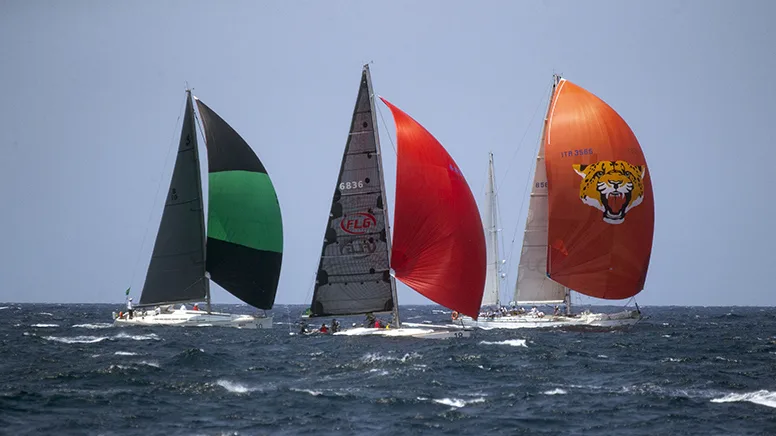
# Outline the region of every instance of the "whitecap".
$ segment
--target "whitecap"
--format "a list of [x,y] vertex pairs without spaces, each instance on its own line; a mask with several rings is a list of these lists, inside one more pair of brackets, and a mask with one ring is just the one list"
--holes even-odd
[[145,340],[159,340],[159,337],[153,333],[146,335],[130,335],[122,332],[112,337],[106,336],[85,336],[63,337],[49,336],[43,337],[43,339],[57,342],[70,344],[79,343],[95,343],[107,340],[130,339],[138,341]]
[[60,326],[57,324],[32,324],[31,327],[38,328],[55,328]]
[[[461,408],[467,405],[479,403],[484,403],[485,399],[481,397],[470,400],[465,400],[457,398],[430,399],[432,402],[448,406],[455,408]],[[417,399],[421,401],[428,401],[430,398],[418,397]]]
[[385,356],[380,353],[368,353],[361,357],[361,361],[364,363],[373,363],[381,361],[399,361],[405,363],[410,360],[423,358],[421,354],[414,352],[405,354],[400,358],[389,356]]
[[73,328],[99,329],[108,328],[112,328],[112,324],[108,323],[97,323],[93,324],[78,324],[70,326]]
[[290,388],[291,391],[305,393],[309,394],[313,396],[320,396],[324,394],[320,391],[316,391],[307,389],[304,389]]
[[481,341],[480,344],[489,345],[507,345],[515,347],[527,347],[525,339],[509,339],[511,340],[498,341],[500,342]]
[[728,394],[720,398],[715,398],[709,401],[716,403],[741,402],[749,402],[773,408],[776,408],[776,392],[772,392],[765,390],[759,390],[754,392],[739,394],[734,393]]
[[66,337],[47,336],[42,339],[68,344],[89,343],[95,343],[103,341],[109,339],[108,337],[84,336]]
[[130,352],[121,351],[117,351],[113,354],[115,355],[124,356],[136,356],[137,354],[138,353]]
[[158,340],[160,339],[156,334],[152,333],[145,335],[130,335],[126,333],[122,332],[112,337],[118,339],[130,339],[138,341],[145,340]]
[[568,393],[566,392],[568,391],[558,388],[543,392],[543,394],[548,395],[563,395]]
[[239,383],[226,380],[217,380],[216,384],[227,390],[228,392],[240,394],[248,393],[256,390],[256,388],[251,388]]

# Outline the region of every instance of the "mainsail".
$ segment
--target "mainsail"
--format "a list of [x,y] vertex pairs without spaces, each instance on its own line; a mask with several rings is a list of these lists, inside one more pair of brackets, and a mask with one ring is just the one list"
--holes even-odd
[[517,304],[553,304],[563,302],[566,292],[563,286],[549,279],[546,273],[547,257],[548,211],[548,185],[545,166],[545,157],[544,136],[546,135],[547,117],[545,117],[542,130],[542,137],[536,161],[522,246],[514,297]]
[[186,107],[175,165],[153,251],[139,303],[143,305],[204,300],[208,292],[205,271],[204,217],[200,170],[192,100],[188,92]]
[[498,217],[493,156],[493,153],[489,153],[488,188],[486,192],[484,229],[486,237],[486,245],[487,251],[486,256],[487,268],[484,293],[481,306],[500,305],[500,269],[501,261],[499,256],[498,243]]
[[398,145],[395,223],[391,262],[396,277],[422,295],[446,307],[477,319],[484,289],[486,264],[485,240],[481,218],[473,195],[460,169],[441,144],[424,128],[407,114],[381,97],[393,114]]
[[390,246],[390,235],[383,177],[382,164],[370,76],[368,66],[364,66],[357,99],[333,197],[317,274],[310,316],[361,314],[372,312],[392,311],[395,307],[395,280],[390,274],[389,258]]
[[588,91],[564,79],[560,79],[552,100],[545,139],[546,163],[549,186],[548,276],[553,280],[588,296],[606,299],[623,299],[633,296],[643,289],[651,253],[654,227],[654,207],[651,183],[642,149],[627,123],[610,106]]
[[250,147],[237,132],[203,102],[197,99],[198,108],[202,119],[208,155],[209,183],[207,245],[207,269],[212,280],[243,301],[259,309],[271,309],[274,303],[282,263],[283,237],[281,213],[277,196],[266,169]]

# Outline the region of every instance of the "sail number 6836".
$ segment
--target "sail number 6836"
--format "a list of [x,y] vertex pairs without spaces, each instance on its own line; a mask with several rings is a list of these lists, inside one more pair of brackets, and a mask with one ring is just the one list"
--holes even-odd
[[341,190],[346,190],[350,189],[363,188],[364,184],[364,181],[349,181],[347,182],[341,182],[339,186],[340,191]]

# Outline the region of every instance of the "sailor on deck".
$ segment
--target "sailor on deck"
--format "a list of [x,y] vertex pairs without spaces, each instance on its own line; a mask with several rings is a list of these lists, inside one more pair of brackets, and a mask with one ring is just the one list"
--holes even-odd
[[133,318],[134,311],[132,302],[132,298],[130,297],[127,301],[127,306],[126,304],[128,314],[128,318],[131,319]]

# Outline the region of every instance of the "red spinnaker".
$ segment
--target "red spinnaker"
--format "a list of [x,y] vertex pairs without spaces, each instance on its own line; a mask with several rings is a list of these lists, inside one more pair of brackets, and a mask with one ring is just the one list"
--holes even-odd
[[478,208],[473,195],[461,171],[442,145],[423,127],[408,115],[381,97],[380,98],[390,109],[394,117],[398,145],[396,199],[391,265],[397,278],[424,296],[446,307],[476,319],[478,315],[483,293],[486,273],[486,255],[484,231]]
[[642,150],[636,137],[618,113],[595,95],[572,83],[562,79],[557,86],[551,103],[545,140],[545,154],[549,196],[548,273],[551,279],[569,288],[589,296],[606,299],[625,299],[637,294],[643,289],[651,254],[654,224],[654,202],[650,176]]

